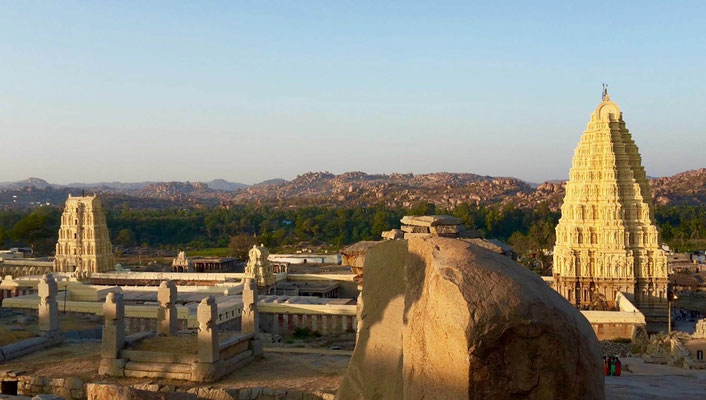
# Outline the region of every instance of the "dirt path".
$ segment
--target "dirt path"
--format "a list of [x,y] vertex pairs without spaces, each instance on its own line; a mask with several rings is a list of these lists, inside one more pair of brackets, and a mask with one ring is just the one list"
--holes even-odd
[[[250,364],[226,377],[219,382],[206,385],[224,388],[240,388],[255,387],[282,388],[309,391],[321,390],[336,391],[346,370],[350,357],[346,355],[330,354],[312,354],[272,353],[266,352],[265,357]],[[27,375],[45,376],[55,378],[75,376],[86,382],[94,382],[101,381],[126,385],[151,382],[187,388],[199,386],[191,382],[156,379],[127,379],[98,377],[97,373],[100,360],[100,343],[92,342],[84,342],[61,345],[8,362],[0,365],[1,370],[22,370]]]

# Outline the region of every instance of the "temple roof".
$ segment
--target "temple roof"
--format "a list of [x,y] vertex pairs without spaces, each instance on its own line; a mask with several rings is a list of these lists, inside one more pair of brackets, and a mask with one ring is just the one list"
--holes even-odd
[[611,100],[606,88],[604,88],[602,102],[597,106],[595,110],[591,115],[591,121],[601,120],[605,121],[616,120],[622,120],[622,113],[618,105]]

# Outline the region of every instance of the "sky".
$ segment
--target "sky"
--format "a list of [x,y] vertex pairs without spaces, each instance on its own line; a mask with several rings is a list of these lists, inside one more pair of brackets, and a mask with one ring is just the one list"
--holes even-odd
[[685,170],[705,167],[706,137],[706,2],[624,1],[491,2],[337,1],[128,1],[114,2],[64,1],[0,1],[0,182],[39,177],[54,183],[153,180],[206,181],[217,178],[249,184],[272,178],[290,179],[308,171],[388,173],[468,172],[496,176],[513,176],[533,182],[567,177],[574,149],[601,97],[601,83],[606,82],[641,152],[648,176],[666,176]]

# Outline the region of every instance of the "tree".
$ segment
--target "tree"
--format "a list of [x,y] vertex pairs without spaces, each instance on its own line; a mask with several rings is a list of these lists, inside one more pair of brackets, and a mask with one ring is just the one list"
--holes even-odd
[[245,234],[239,234],[230,237],[229,246],[228,244],[229,251],[229,255],[237,258],[240,260],[246,260],[248,257],[248,252],[253,246],[257,244],[257,238],[253,236]]
[[436,213],[436,208],[434,204],[427,202],[417,202],[413,204],[409,212],[410,215],[432,215]]
[[[41,252],[50,252],[55,242],[58,235],[58,231],[59,213],[57,209],[50,207],[39,207],[31,213],[17,222],[13,227],[11,231],[11,236],[14,240],[23,241],[29,244],[33,251],[38,250]],[[40,248],[35,248],[41,244]]]
[[392,228],[394,217],[389,211],[382,208],[379,208],[375,213],[373,217],[372,227],[372,231],[374,235],[378,236],[384,231]]
[[132,230],[127,228],[119,231],[117,235],[114,240],[115,244],[121,245],[125,247],[132,246],[135,242],[135,236]]

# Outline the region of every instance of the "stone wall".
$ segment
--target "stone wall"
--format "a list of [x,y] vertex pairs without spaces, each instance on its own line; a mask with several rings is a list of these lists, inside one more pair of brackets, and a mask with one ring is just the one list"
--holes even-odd
[[620,323],[590,323],[598,339],[602,341],[606,340],[627,339],[631,339],[636,328],[636,326],[632,324]]
[[287,274],[287,281],[294,281],[298,282],[307,281],[311,282],[324,281],[332,281],[339,284],[339,298],[349,298],[353,299],[357,298],[359,291],[357,287],[358,284],[354,281],[355,274]]
[[86,398],[86,389],[84,383],[78,378],[73,377],[69,378],[55,378],[40,376],[27,376],[15,371],[7,371],[0,374],[0,381],[18,381],[18,395],[23,396],[33,396],[41,394],[53,394],[68,399],[75,399],[77,400]]
[[357,319],[355,315],[306,314],[274,314],[262,312],[260,315],[260,331],[266,333],[278,334],[284,336],[293,335],[295,328],[307,328],[313,331],[317,331],[322,334],[335,334],[349,332],[354,332],[357,328]]
[[9,371],[0,374],[0,381],[18,381],[18,396],[34,396],[42,394],[53,394],[69,400],[78,400],[82,399],[99,400],[124,398],[157,399],[177,399],[247,400],[270,400],[281,399],[304,400],[334,400],[334,394],[323,391],[304,391],[262,387],[225,389],[205,386],[189,388],[182,388],[171,385],[162,385],[154,383],[136,384],[129,386],[95,383],[85,383],[78,378],[57,378],[21,375],[14,371]]
[[0,289],[0,306],[1,308],[3,299],[16,297],[28,295],[37,293],[36,289],[29,287],[25,287],[17,289]]
[[582,313],[590,323],[599,341],[600,340],[631,339],[636,329],[646,327],[646,322],[645,317],[631,302],[628,294],[618,292],[614,300],[620,311],[582,311]]
[[196,387],[185,390],[168,385],[161,385],[153,383],[123,386],[108,384],[87,384],[88,400],[100,400],[118,398],[176,400],[206,399],[217,400],[274,400],[278,399],[297,400],[333,400],[335,394],[321,391],[304,392],[306,391],[269,388],[264,387],[244,388],[232,388],[228,389],[208,387]]

